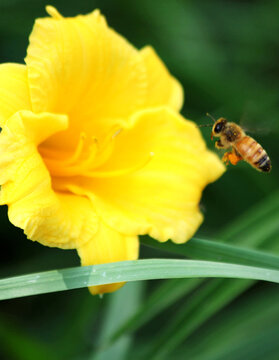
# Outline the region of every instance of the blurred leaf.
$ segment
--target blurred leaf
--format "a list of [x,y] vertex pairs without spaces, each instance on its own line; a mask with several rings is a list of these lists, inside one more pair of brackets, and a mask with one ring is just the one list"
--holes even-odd
[[279,257],[271,254],[260,251],[252,250],[248,248],[241,248],[236,246],[215,242],[211,240],[206,240],[193,238],[185,244],[180,244],[178,245],[171,242],[164,243],[160,243],[150,238],[143,238],[141,241],[142,244],[188,257],[194,259],[206,260],[240,264],[270,268],[279,269]]
[[129,318],[133,316],[138,309],[141,302],[144,283],[142,282],[136,282],[134,283],[129,283],[111,296],[102,330],[100,336],[96,351],[94,351],[90,359],[95,360],[108,360],[112,359],[116,360],[120,360],[124,359],[126,354],[132,343],[132,337],[127,334],[110,346],[105,346],[108,340],[115,330],[124,323]]
[[0,338],[1,354],[7,359],[27,360],[36,359],[47,360],[51,359],[55,360],[59,360],[59,356],[52,347],[39,341],[36,336],[32,336],[29,332],[25,331],[23,332],[21,328],[14,323],[2,316],[0,316]]
[[[96,331],[98,335],[98,318],[102,313],[102,305],[105,306],[98,297],[92,297],[88,290],[82,297],[81,294],[77,294],[75,303],[72,301],[69,306],[64,307],[65,320],[56,324],[56,340],[54,344],[62,359],[68,359],[75,354],[74,360],[76,360],[76,356],[83,353],[84,349],[84,339],[88,339],[88,343],[91,340],[93,335],[92,328],[97,327]],[[94,336],[98,336],[95,333]]]
[[153,318],[168,307],[184,296],[188,294],[201,283],[202,279],[190,279],[186,281],[183,279],[173,279],[165,282],[156,289],[141,305],[136,313],[125,321],[124,324],[120,324],[111,335],[107,342],[113,342],[128,331],[135,331]]
[[224,241],[229,241],[241,246],[242,244],[248,247],[257,247],[265,242],[263,241],[268,238],[272,234],[278,234],[279,226],[279,192],[276,191],[255,206],[252,207],[244,212],[234,221],[232,221],[217,234],[218,238]]
[[[184,357],[195,360],[204,360],[241,359],[245,358],[250,359],[270,359],[269,355],[275,352],[278,354],[279,347],[278,338],[278,333],[279,327],[278,323],[279,317],[279,306],[278,308],[279,294],[278,289],[268,288],[264,292],[260,292],[255,295],[254,293],[248,298],[243,298],[238,302],[238,306],[234,306],[230,311],[223,312],[216,318],[214,322],[210,322],[207,326],[203,328],[202,335],[192,337],[191,342],[187,340],[187,345],[183,350]],[[198,349],[194,346],[196,342],[200,343]]]
[[240,281],[230,280],[222,281],[222,278],[205,284],[202,288],[195,292],[192,296],[176,314],[170,320],[165,328],[163,328],[158,337],[156,337],[145,355],[149,359],[163,359],[168,358],[169,354],[173,352],[187,337],[209,318],[218,311],[231,301],[231,299],[242,293],[252,282],[247,280]]

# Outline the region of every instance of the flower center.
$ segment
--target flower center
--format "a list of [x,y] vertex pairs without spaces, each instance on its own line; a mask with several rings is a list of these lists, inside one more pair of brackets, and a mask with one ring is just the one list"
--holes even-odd
[[46,165],[50,172],[51,176],[58,177],[67,177],[80,176],[101,178],[124,175],[139,170],[149,163],[154,153],[150,153],[148,157],[142,161],[130,167],[109,171],[108,170],[104,171],[98,169],[104,164],[105,164],[112,154],[115,146],[115,138],[121,133],[122,129],[118,127],[113,127],[101,142],[95,137],[89,137],[83,132],[80,134],[78,142],[74,150],[71,154],[65,154],[61,159],[61,153],[58,157],[57,151],[42,147],[40,151]]

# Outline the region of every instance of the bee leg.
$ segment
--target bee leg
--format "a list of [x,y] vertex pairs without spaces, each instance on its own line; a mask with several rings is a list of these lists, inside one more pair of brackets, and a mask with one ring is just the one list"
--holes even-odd
[[229,154],[232,154],[230,152],[226,152],[223,156],[222,160],[227,166],[229,163]]
[[220,139],[215,142],[215,147],[218,149],[223,149],[224,147],[223,142],[222,144],[221,139]]
[[243,159],[240,154],[236,153],[236,151],[234,149],[230,152],[226,152],[224,155],[222,160],[228,165],[230,162],[233,165],[235,165],[240,161]]

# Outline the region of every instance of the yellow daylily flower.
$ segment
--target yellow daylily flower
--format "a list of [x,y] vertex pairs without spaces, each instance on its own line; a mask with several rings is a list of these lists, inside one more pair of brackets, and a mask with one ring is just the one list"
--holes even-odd
[[[47,6],[49,17],[36,20],[27,50],[26,65],[14,64],[0,64],[0,125],[2,129],[0,136],[0,205],[7,204],[9,220],[15,225],[23,229],[28,238],[46,245],[67,249],[76,248],[81,259],[82,265],[86,265],[137,259],[139,247],[138,235],[148,234],[159,241],[171,239],[177,243],[184,243],[194,234],[202,221],[199,205],[202,190],[208,183],[216,180],[224,172],[224,167],[216,155],[208,151],[199,131],[194,123],[183,118],[179,113],[183,100],[183,91],[178,81],[173,78],[151,47],[138,50],[108,26],[104,18],[97,9],[88,15],[64,18],[53,7]],[[93,294],[114,291],[123,284],[113,284],[90,288]]]

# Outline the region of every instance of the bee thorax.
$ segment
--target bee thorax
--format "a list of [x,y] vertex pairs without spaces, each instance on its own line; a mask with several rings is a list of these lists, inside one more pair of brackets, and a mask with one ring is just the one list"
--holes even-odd
[[224,134],[225,136],[227,141],[232,143],[236,141],[240,136],[240,133],[236,127],[229,126],[224,130]]

